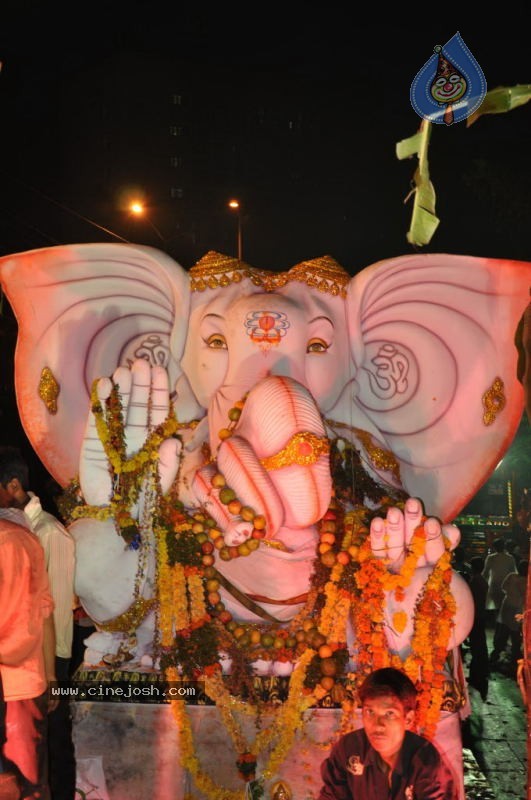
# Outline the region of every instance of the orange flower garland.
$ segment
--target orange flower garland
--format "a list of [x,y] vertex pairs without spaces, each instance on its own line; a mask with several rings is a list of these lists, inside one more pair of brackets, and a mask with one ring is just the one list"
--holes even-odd
[[[359,595],[358,602],[353,607],[353,623],[358,643],[356,684],[374,669],[392,666],[405,672],[417,686],[419,694],[417,710],[417,727],[428,739],[434,736],[443,697],[444,670],[456,606],[450,587],[452,573],[450,544],[445,540],[445,551],[438,561],[423,588],[413,612],[414,628],[408,656],[404,659],[389,651],[385,630],[384,602],[386,591],[394,590],[396,599],[403,600],[405,588],[409,585],[419,559],[424,553],[426,537],[423,526],[418,527],[410,544],[410,551],[397,574],[389,574],[382,560],[373,556],[368,537],[360,549],[360,568],[355,575]],[[407,623],[406,611],[397,611],[392,617],[398,633],[403,632]]]
[[452,574],[451,563],[451,553],[448,546],[428,578],[415,609],[413,638],[411,643],[412,659],[420,664],[420,681],[417,720],[418,727],[427,738],[432,738],[435,732],[443,699],[444,667],[447,657],[447,648],[454,625],[453,619],[456,612],[456,604],[450,588]]
[[[417,724],[424,735],[432,738],[439,717],[444,686],[444,668],[456,607],[450,588],[451,572],[449,544],[423,587],[413,612],[413,633],[407,657],[390,652],[385,631],[386,593],[393,592],[398,603],[405,600],[405,592],[425,551],[426,537],[422,524],[415,531],[400,569],[391,573],[385,560],[373,555],[367,523],[367,509],[360,506],[346,513],[335,500],[320,524],[314,576],[304,608],[284,627],[265,624],[244,625],[240,639],[230,632],[238,628],[219,600],[213,551],[222,534],[203,513],[186,514],[177,497],[160,498],[160,507],[155,531],[157,547],[158,645],[166,660],[165,673],[169,681],[177,680],[182,666],[176,654],[183,656],[191,676],[205,681],[205,693],[214,700],[237,753],[237,767],[245,781],[253,781],[257,755],[270,751],[262,777],[273,778],[292,747],[297,730],[304,724],[304,712],[328,693],[343,706],[342,729],[351,717],[355,689],[368,672],[383,666],[393,666],[408,673],[419,689]],[[180,428],[173,414],[151,434],[141,451],[127,460],[125,454],[124,431],[119,398],[115,390],[106,409],[101,408],[94,385],[92,399],[97,429],[115,476],[120,475],[124,492],[116,492],[107,508],[78,507],[76,515],[104,519],[115,517],[121,532],[135,523],[129,513],[138,496],[149,465],[156,463],[160,442]],[[248,663],[258,658],[295,661],[287,699],[280,707],[262,709],[232,696],[225,685],[215,653],[224,620],[229,620],[225,633],[236,647],[243,649]],[[243,800],[244,792],[222,789],[202,771],[194,747],[190,720],[183,700],[172,700],[172,707],[180,730],[181,760],[199,788],[210,800]],[[243,711],[257,718],[265,710],[274,715],[270,726],[259,731],[252,745],[248,743],[234,714]],[[356,674],[345,676],[341,654],[347,655],[346,642],[349,617],[356,638],[355,647]],[[395,631],[402,634],[408,622],[408,612],[398,609],[391,619]],[[259,546],[263,519],[246,507],[254,520],[256,537],[254,549]],[[232,409],[231,425],[236,423],[243,401]],[[193,639],[195,659],[188,659],[185,649]],[[341,668],[339,673],[319,671],[326,664],[329,669]],[[245,554],[240,551],[228,554],[233,558]]]
[[[389,573],[385,561],[373,555],[367,528],[361,522],[361,517],[347,514],[342,523],[343,534],[338,553],[356,553],[358,559],[331,556],[331,548],[322,548],[318,557],[333,564],[321,591],[326,600],[319,612],[314,608],[320,591],[312,587],[309,598],[319,633],[328,644],[318,651],[322,661],[337,649],[345,647],[347,619],[351,613],[357,643],[357,671],[353,678],[354,688],[372,670],[384,666],[393,666],[406,672],[419,688],[417,723],[419,728],[427,737],[433,736],[438,719],[443,695],[444,669],[455,606],[450,590],[451,571],[449,548],[443,554],[426,583],[414,610],[414,629],[409,656],[403,659],[390,652],[385,632],[385,593],[393,590],[398,601],[403,600],[425,546],[426,536],[422,525],[415,531],[406,557],[397,573]],[[243,703],[229,693],[219,670],[213,672],[206,682],[206,692],[215,702],[221,714],[223,724],[230,736],[239,755],[237,761],[243,779],[253,782],[255,759],[276,741],[262,774],[263,778],[273,777],[292,745],[297,729],[303,724],[303,713],[329,692],[331,687],[322,680],[311,691],[305,688],[309,667],[319,658],[315,649],[307,644],[291,677],[288,700],[278,709],[273,710],[274,722],[259,732],[253,745],[248,744],[233,713],[244,709],[255,716],[259,711],[249,703]],[[219,789],[201,769],[194,752],[190,724],[183,702],[178,708],[174,703],[174,713],[185,730],[181,745],[185,749],[183,763],[193,776],[197,786],[212,800],[227,798],[235,800],[243,795]],[[193,567],[185,569],[189,614],[196,616],[198,626],[204,622],[200,597],[201,576]],[[408,619],[406,611],[396,611],[392,618],[398,633],[403,631]],[[353,706],[348,698],[343,701],[343,729],[351,717]],[[332,542],[329,520],[324,543]],[[298,626],[308,612],[307,606],[297,619]],[[164,583],[164,570],[160,575]]]

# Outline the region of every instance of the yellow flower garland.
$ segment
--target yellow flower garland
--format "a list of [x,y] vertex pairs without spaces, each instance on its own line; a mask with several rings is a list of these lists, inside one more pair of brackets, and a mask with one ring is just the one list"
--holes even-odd
[[[95,421],[96,431],[105,451],[106,456],[116,475],[124,473],[137,473],[155,459],[158,459],[158,449],[164,440],[174,435],[180,429],[172,406],[166,420],[150,432],[142,448],[129,458],[125,458],[125,441],[123,417],[120,405],[114,414],[110,412],[106,415],[97,394],[98,380],[94,380],[91,391],[91,406]],[[117,440],[122,444],[117,448],[111,439]],[[113,392],[118,392],[117,388],[113,386]],[[114,430],[111,437],[111,426]]]
[[[262,775],[267,781],[274,776],[293,745],[297,731],[302,725],[304,712],[316,703],[315,696],[303,694],[303,689],[307,666],[316,653],[309,647],[299,661],[291,676],[288,698],[275,714],[275,718],[269,726],[258,733],[252,747],[248,744],[233,714],[240,704],[234,703],[219,674],[205,680],[205,693],[214,700],[222,718],[225,727],[231,738],[238,753],[249,753],[256,756],[267,751],[276,739],[265,766],[262,770]],[[201,768],[194,747],[190,718],[183,700],[172,700],[172,707],[181,735],[181,763],[191,774],[198,789],[207,795],[210,800],[239,800],[244,797],[243,792],[235,792],[219,787]],[[172,668],[166,671],[167,681],[176,680],[177,672]]]
[[[190,720],[184,700],[172,699],[171,706],[179,731],[181,764],[191,775],[197,788],[211,800],[245,800],[245,791],[234,791],[221,787],[200,769],[193,742],[193,735]],[[171,677],[167,674],[168,680]]]
[[187,587],[190,600],[190,623],[193,624],[205,619],[207,614],[205,602],[205,592],[203,578],[199,571],[195,571],[187,575]]
[[158,573],[158,585],[159,607],[158,627],[161,645],[164,647],[170,647],[173,641],[173,620],[174,616],[173,605],[173,573],[172,569],[168,563],[168,556],[166,538],[160,531],[157,531],[157,551]]
[[293,745],[296,733],[303,721],[303,713],[316,703],[316,699],[313,695],[304,695],[303,690],[307,667],[315,654],[314,649],[308,648],[297,664],[290,678],[288,697],[276,715],[273,734],[266,737],[258,734],[253,751],[257,754],[268,748],[275,735],[279,738],[269,757],[267,764],[261,772],[266,779],[272,778],[286,758],[287,754]]
[[[384,560],[373,556],[363,511],[355,510],[345,515],[342,552],[361,541],[352,588],[345,588],[345,562],[334,564],[324,587],[311,586],[305,606],[288,627],[293,632],[305,618],[315,618],[318,630],[330,644],[337,646],[346,640],[346,625],[350,614],[356,633],[358,670],[352,681],[354,688],[367,673],[382,666],[392,665],[405,671],[419,686],[418,727],[430,738],[435,731],[443,695],[444,665],[456,607],[450,588],[451,571],[449,546],[435,566],[423,589],[414,611],[414,625],[410,654],[404,659],[389,652],[384,627],[385,592],[394,591],[397,601],[402,600],[425,548],[425,529],[420,525],[408,546],[408,553],[397,573],[390,573]],[[308,669],[317,652],[308,645],[298,660],[290,679],[288,698],[274,713],[272,724],[259,731],[252,746],[248,745],[234,714],[244,712],[258,718],[258,708],[229,694],[220,671],[204,672],[205,692],[214,700],[238,754],[251,757],[271,750],[262,772],[265,779],[273,777],[285,759],[303,722],[304,713],[328,692],[318,685],[313,692],[304,688]],[[124,528],[132,522],[129,511],[138,496],[146,467],[156,461],[160,444],[180,428],[172,410],[164,423],[151,432],[140,451],[126,459],[124,429],[118,391],[113,390],[106,413],[98,399],[95,382],[91,395],[96,427],[114,476],[128,476],[106,507],[79,506],[72,516],[120,520]],[[157,551],[158,631],[160,645],[167,650],[172,647],[176,633],[201,626],[210,619],[206,613],[204,579],[201,570],[169,563],[166,530],[156,530]],[[202,771],[194,748],[191,724],[184,700],[171,700],[171,706],[180,731],[181,764],[190,772],[198,789],[211,800],[244,800],[244,791],[232,791],[220,787]],[[346,730],[355,705],[348,696],[342,703],[341,730]],[[393,616],[393,625],[398,633],[403,632],[408,620],[406,612],[400,609]],[[174,666],[165,670],[168,681],[178,680],[179,674]],[[326,601],[318,616],[314,612],[321,591]],[[176,534],[189,528],[188,521],[174,527]]]

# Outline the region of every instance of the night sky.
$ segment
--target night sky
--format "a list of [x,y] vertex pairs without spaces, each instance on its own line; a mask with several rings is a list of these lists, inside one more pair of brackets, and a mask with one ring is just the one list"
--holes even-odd
[[[437,44],[444,44],[458,30],[482,67],[489,88],[531,82],[527,27],[515,17],[477,26],[439,23],[431,26],[352,24],[339,11],[305,8],[303,4],[232,7],[193,10],[181,5],[168,11],[160,3],[92,4],[80,11],[79,21],[32,3],[16,3],[16,11],[1,22],[0,58],[5,62],[0,78],[2,117],[0,247],[3,253],[68,242],[113,240],[108,234],[85,221],[85,217],[129,240],[160,246],[188,268],[209,249],[235,252],[235,221],[225,204],[235,194],[243,201],[244,258],[258,268],[285,269],[301,260],[329,253],[353,274],[374,261],[411,251],[406,239],[412,204],[403,205],[417,160],[397,161],[395,143],[415,133],[421,121],[409,103],[410,84]],[[529,221],[531,214],[531,104],[506,114],[481,118],[475,125],[435,126],[429,156],[441,225],[425,251],[529,259]],[[163,170],[153,157],[168,147],[166,108],[169,87],[176,88],[191,100],[184,112],[185,196],[170,207],[163,187]],[[165,242],[147,224],[135,225],[120,206],[120,189],[140,184],[151,202],[151,216]],[[255,120],[260,112],[266,117],[262,136]]]
[[[325,8],[301,4],[253,4],[196,8],[155,3],[95,3],[73,6],[6,2],[0,13],[0,110],[0,255],[63,243],[128,240],[162,248],[188,269],[209,249],[236,255],[236,220],[225,204],[232,195],[242,200],[243,257],[255,267],[278,270],[329,253],[353,274],[379,260],[412,252],[406,238],[412,206],[404,203],[417,161],[397,161],[394,145],[417,132],[420,120],[408,101],[411,82],[437,45],[459,32],[483,69],[489,88],[531,83],[528,25],[513,12],[498,8],[495,19],[461,25],[455,12],[426,8],[433,25],[350,22],[334,3]],[[467,129],[464,122],[450,127],[434,126],[429,157],[441,225],[423,252],[447,252],[531,261],[531,103],[506,114],[484,117]],[[5,415],[11,370],[9,309],[3,309],[2,370],[3,428],[16,437],[15,406]],[[133,222],[123,207],[127,187],[140,187],[149,205],[152,224]],[[182,176],[173,182],[185,188],[183,196],[170,202],[168,194],[169,158],[175,143],[183,157]],[[182,114],[184,137],[177,142],[167,141],[173,110]],[[169,92],[183,92],[183,109],[168,108]]]

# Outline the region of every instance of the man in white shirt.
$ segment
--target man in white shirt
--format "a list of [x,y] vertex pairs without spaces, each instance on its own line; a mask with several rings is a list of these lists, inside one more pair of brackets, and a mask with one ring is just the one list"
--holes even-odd
[[505,578],[509,573],[516,572],[516,563],[514,558],[506,550],[505,542],[503,538],[498,538],[493,541],[492,546],[493,550],[486,556],[483,572],[483,577],[488,581],[488,588],[486,604],[486,609],[489,616],[495,619],[503,601],[504,594],[501,587]]
[[[55,665],[57,680],[62,684],[69,681],[69,667],[72,649],[74,588],[75,544],[69,532],[53,515],[42,509],[39,498],[28,490],[28,467],[18,448],[0,446],[0,482],[9,507],[4,511],[9,512],[9,508],[23,510],[26,525],[38,538],[43,548],[51,593],[54,603],[54,616],[56,647]],[[69,699],[67,695],[62,695],[57,707],[48,717],[49,776],[51,800],[74,800],[76,770]]]

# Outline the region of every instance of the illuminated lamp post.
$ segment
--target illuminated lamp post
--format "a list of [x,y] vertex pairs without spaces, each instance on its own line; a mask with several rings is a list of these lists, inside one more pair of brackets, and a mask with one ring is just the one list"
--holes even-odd
[[235,199],[231,199],[228,204],[229,208],[237,212],[237,257],[239,261],[242,261],[242,235],[241,212],[241,205],[239,201]]
[[140,200],[134,200],[129,205],[129,210],[132,215],[140,218],[141,217],[145,219],[155,232],[160,240],[165,244],[165,239],[159,230],[146,213],[146,207]]

